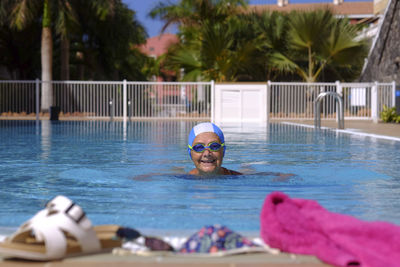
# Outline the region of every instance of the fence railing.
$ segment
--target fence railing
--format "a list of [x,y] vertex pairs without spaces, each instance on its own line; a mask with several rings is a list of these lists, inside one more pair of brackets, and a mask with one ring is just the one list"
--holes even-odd
[[[76,116],[94,118],[110,117],[131,118],[172,118],[211,119],[217,103],[214,103],[214,82],[131,82],[125,81],[107,82],[85,81],[60,81],[44,82],[38,80],[34,81],[0,81],[0,116],[40,116],[42,87],[44,83],[51,84],[53,97],[52,104],[60,109],[60,116]],[[391,107],[395,106],[395,83],[296,83],[268,82],[267,90],[269,110],[268,117],[274,119],[314,119],[314,101],[321,92],[335,91],[339,93],[343,98],[345,119],[372,119],[377,121],[384,105]],[[334,98],[328,96],[321,101],[321,119],[336,119],[336,103]]]
[[[268,87],[270,99],[270,111],[269,118],[280,119],[313,119],[314,115],[314,101],[321,92],[338,92],[342,97],[344,108],[344,113],[345,119],[370,119],[377,121],[380,113],[383,109],[383,106],[392,107],[395,105],[395,83],[342,83],[338,82],[334,83],[292,83],[270,82]],[[336,119],[337,115],[337,109],[335,97],[327,96],[321,102],[321,119]]]
[[115,82],[77,81],[54,81],[50,82],[30,81],[0,81],[0,115],[26,115],[34,116],[38,111],[41,104],[42,84],[51,84],[52,96],[52,105],[60,110],[60,116],[74,116],[99,118],[104,117],[145,118],[193,118],[206,119],[210,117],[211,105],[211,82],[168,82],[164,83],[148,82],[129,82],[125,81]]
[[15,114],[24,115],[29,115],[35,116],[38,107],[37,105],[36,96],[38,96],[37,90],[36,86],[40,84],[35,81],[0,81],[0,115],[11,115]]

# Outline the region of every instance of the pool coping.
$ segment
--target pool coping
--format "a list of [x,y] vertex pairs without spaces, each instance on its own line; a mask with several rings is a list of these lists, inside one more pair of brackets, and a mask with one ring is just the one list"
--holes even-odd
[[29,265],[30,266],[56,267],[61,266],[83,266],[87,267],[96,266],[104,266],[108,267],[113,266],[144,266],[148,267],[155,266],[186,266],[227,267],[249,266],[256,267],[260,266],[271,267],[295,266],[298,267],[323,267],[332,266],[322,262],[313,256],[282,253],[276,255],[265,253],[258,253],[235,255],[216,257],[211,256],[207,257],[203,256],[187,255],[168,255],[156,254],[148,256],[130,255],[117,255],[110,253],[92,255],[70,258],[59,261],[43,262],[36,262],[16,260],[0,258],[0,262],[1,266],[8,266],[12,267]]
[[[322,130],[326,129],[335,131],[339,133],[342,133],[355,135],[363,137],[368,137],[380,139],[395,141],[400,142],[400,138],[391,136],[375,134],[371,133],[360,132],[360,130],[358,129],[336,129],[329,127],[321,127]],[[299,126],[309,128],[314,128],[314,126],[307,124],[296,123],[290,122],[281,122],[282,124],[289,125]]]
[[[321,129],[327,129],[343,133],[367,137],[390,140],[395,141],[400,141],[400,124],[379,122],[375,123],[370,120],[345,120],[345,129],[342,130],[337,128],[337,122],[334,120],[323,120],[322,122]],[[314,128],[314,120],[271,120],[271,122],[292,125],[296,125],[310,128]]]

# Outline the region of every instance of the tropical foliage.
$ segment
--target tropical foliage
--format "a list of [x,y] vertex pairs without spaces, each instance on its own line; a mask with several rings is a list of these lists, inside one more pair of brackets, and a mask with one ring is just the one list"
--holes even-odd
[[103,79],[110,80],[119,80],[123,79],[136,80],[143,80],[145,78],[141,70],[147,58],[138,51],[137,45],[145,42],[146,34],[144,28],[135,18],[135,12],[129,9],[119,1],[114,4],[112,13],[100,13],[102,16],[94,12],[89,12],[86,10],[91,10],[91,4],[97,1],[84,1],[80,0],[80,8],[76,13],[77,17],[80,22],[80,26],[76,32],[71,37],[71,50],[74,54],[71,58],[74,68],[71,73],[79,79],[99,80]]
[[270,12],[256,13],[246,11],[246,1],[183,0],[175,4],[161,4],[151,11],[151,15],[165,20],[165,28],[172,24],[178,24],[181,42],[171,49],[166,59],[166,67],[177,70],[184,69],[183,80],[210,79],[217,81],[240,81],[293,80],[310,82],[339,80],[350,81],[356,78],[361,70],[367,52],[368,44],[362,40],[358,42],[355,38],[360,27],[350,24],[347,19],[338,19],[328,10],[284,13]]
[[9,25],[0,23],[0,66],[2,65],[8,75],[0,74],[0,79],[5,79],[9,77],[13,79],[30,79],[40,77],[40,47],[41,27],[39,23],[34,23],[20,31],[10,28]]
[[[50,26],[52,49],[52,65],[51,70],[53,79],[71,79],[75,80],[92,79],[107,80],[124,79],[145,79],[141,70],[147,58],[136,49],[137,45],[145,42],[146,34],[144,28],[135,18],[135,12],[129,9],[119,0],[101,0],[95,1],[73,0],[47,0],[50,8],[49,15],[47,20]],[[32,79],[40,77],[40,51],[41,43],[40,38],[43,27],[44,9],[44,0],[1,0],[0,5],[0,51],[5,51],[6,58],[0,58],[0,64],[6,67],[15,79]],[[21,52],[22,58],[15,56],[14,47],[21,47]],[[23,61],[18,64],[10,64],[9,56],[14,62]],[[26,64],[22,62],[30,62]]]
[[[119,0],[100,0],[96,1],[74,0],[1,0],[0,5],[0,51],[4,56],[0,60],[0,65],[5,66],[12,77],[21,79],[38,78],[40,66],[47,76],[42,75],[42,79],[109,80],[143,80],[152,76],[165,74],[161,69],[178,73],[178,79],[185,80],[245,81],[305,81],[309,82],[322,81],[350,81],[357,78],[367,54],[368,43],[355,39],[359,27],[349,23],[348,19],[338,19],[328,10],[284,13],[272,12],[255,13],[248,11],[247,0],[198,0],[162,1],[149,13],[154,18],[159,18],[165,21],[164,28],[177,24],[180,42],[172,47],[166,56],[156,59],[148,58],[138,51],[137,45],[145,41],[146,34],[143,28],[135,18],[135,12],[129,9]],[[46,37],[40,44],[40,36]]]
[[247,7],[247,1],[243,0],[181,0],[177,4],[166,1],[160,1],[159,4],[149,13],[153,18],[158,17],[165,21],[164,30],[169,26],[176,23],[183,31],[186,28],[199,28],[206,23],[223,23],[228,18],[239,14],[243,12],[242,7]]
[[396,114],[396,107],[394,107],[390,108],[385,105],[383,106],[383,110],[380,114],[380,116],[383,122],[387,122],[388,123],[392,122],[396,123],[400,123],[400,114]]
[[[2,36],[0,36],[0,50],[3,50],[14,58],[15,54],[11,45],[8,40],[21,37],[19,32],[37,28],[41,24],[41,33],[37,31],[33,32],[41,37],[40,53],[35,52],[31,55],[41,55],[41,78],[44,82],[53,80],[53,70],[57,71],[54,77],[60,79],[101,79],[112,80],[125,78],[130,79],[144,79],[141,70],[147,58],[134,48],[138,44],[144,42],[146,35],[142,26],[136,21],[134,11],[130,10],[119,0],[99,0],[95,1],[75,0],[1,0],[0,5],[0,23]],[[29,59],[31,66],[10,64],[13,60],[5,57],[0,64],[6,66],[9,72],[13,74],[24,74],[35,75],[35,77],[21,76],[17,78],[37,78],[37,72],[21,71],[25,68],[37,68],[35,60]],[[51,83],[43,83],[42,88],[42,97],[41,106],[43,111],[48,111],[53,101]],[[32,47],[37,48],[38,39],[27,39],[32,41]],[[55,57],[53,51],[57,52]],[[32,49],[26,50],[32,52]]]
[[231,81],[236,80],[240,72],[251,59],[252,54],[255,50],[255,46],[246,40],[242,42],[235,38],[235,32],[237,21],[237,16],[244,10],[240,7],[246,7],[246,1],[230,0],[217,1],[207,0],[182,0],[178,5],[161,3],[150,13],[153,17],[158,17],[166,21],[164,28],[172,24],[178,24],[180,31],[180,36],[181,42],[172,48],[165,61],[165,66],[179,73],[182,68],[185,74],[180,78],[183,80],[197,80],[201,79],[221,81]]
[[[355,40],[358,28],[354,26],[346,19],[336,19],[328,9],[323,11],[303,12],[293,12],[289,14],[288,23],[287,39],[288,43],[286,51],[277,51],[272,54],[271,65],[275,66],[279,71],[285,71],[291,73],[295,73],[307,82],[315,82],[324,70],[330,70],[336,72],[335,78],[341,80],[352,77],[361,65],[367,51],[367,46],[365,42]],[[359,66],[355,70],[354,66]]]

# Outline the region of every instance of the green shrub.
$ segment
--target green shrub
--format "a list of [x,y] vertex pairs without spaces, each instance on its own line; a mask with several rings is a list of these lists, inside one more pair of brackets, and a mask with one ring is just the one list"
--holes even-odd
[[391,122],[400,123],[400,115],[397,115],[396,113],[396,109],[395,107],[389,108],[385,105],[383,106],[383,110],[380,114],[382,121],[387,122]]

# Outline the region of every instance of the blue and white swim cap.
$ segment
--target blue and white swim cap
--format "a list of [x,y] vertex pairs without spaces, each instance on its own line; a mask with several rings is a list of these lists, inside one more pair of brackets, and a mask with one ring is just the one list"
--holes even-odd
[[[191,146],[193,145],[193,142],[196,136],[202,133],[206,132],[210,132],[214,133],[219,137],[221,144],[224,144],[224,135],[222,131],[219,127],[212,123],[208,122],[204,123],[201,123],[194,126],[191,131],[188,138],[188,145]],[[225,154],[226,146],[223,146],[223,155]],[[190,157],[191,157],[190,150],[190,148],[188,148],[188,152]]]

